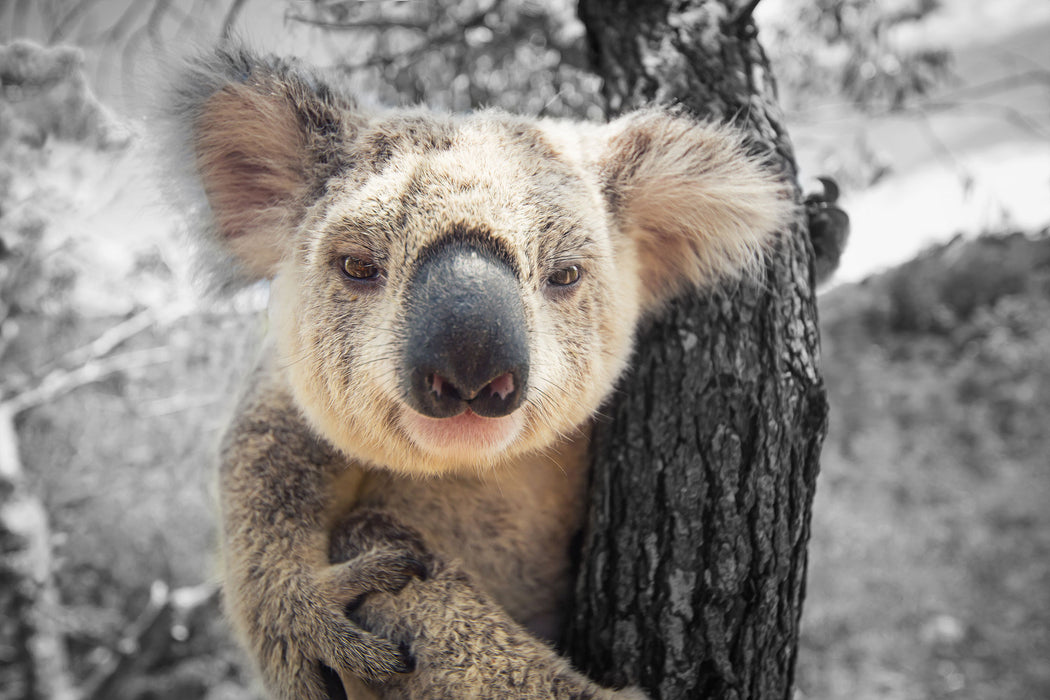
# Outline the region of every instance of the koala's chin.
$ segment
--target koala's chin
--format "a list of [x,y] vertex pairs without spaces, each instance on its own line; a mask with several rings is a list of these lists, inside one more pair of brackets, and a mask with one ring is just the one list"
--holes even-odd
[[431,418],[407,409],[401,414],[400,425],[413,443],[421,450],[445,461],[476,465],[497,462],[520,436],[525,423],[522,408],[506,416],[494,417],[479,416],[468,408],[457,416],[444,418]]

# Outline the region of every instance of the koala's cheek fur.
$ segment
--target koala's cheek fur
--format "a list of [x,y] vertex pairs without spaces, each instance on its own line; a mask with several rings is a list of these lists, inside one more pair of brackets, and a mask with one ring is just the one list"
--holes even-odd
[[297,403],[314,428],[347,455],[369,463],[396,464],[409,460],[408,450],[398,449],[401,442],[396,395],[378,379],[395,373],[394,342],[388,314],[383,313],[389,306],[381,296],[363,301],[344,289],[335,269],[309,269],[291,258],[283,262],[271,285],[270,321],[278,355],[278,367],[284,372]]
[[638,313],[636,272],[629,240],[620,240],[621,253],[612,240],[587,269],[579,288],[559,297],[541,289],[531,293],[522,292],[532,364],[525,404],[503,420],[510,424],[494,439],[482,434],[472,437],[470,426],[449,425],[447,419],[426,419],[407,407],[400,384],[404,372],[404,297],[394,283],[363,298],[347,289],[323,260],[286,259],[271,285],[271,322],[282,366],[303,413],[319,431],[351,458],[410,473],[435,473],[494,465],[528,451],[541,448],[574,431],[595,413],[629,358],[632,334]]
[[563,300],[538,299],[535,311],[537,329],[535,333],[536,365],[532,402],[536,407],[543,428],[541,440],[550,443],[560,434],[569,433],[591,418],[612,389],[629,358],[635,325],[640,311],[633,263],[629,257],[621,264],[614,263],[620,259],[611,244],[608,253],[587,268],[579,289]]

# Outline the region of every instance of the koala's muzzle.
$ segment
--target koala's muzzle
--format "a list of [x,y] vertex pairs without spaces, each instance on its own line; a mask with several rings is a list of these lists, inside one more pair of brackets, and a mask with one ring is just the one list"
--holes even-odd
[[418,266],[407,289],[403,380],[407,403],[420,414],[435,418],[453,417],[468,408],[479,416],[496,417],[508,415],[520,405],[526,391],[529,368],[529,352],[524,309],[518,282],[510,266],[490,252],[474,246],[454,243],[431,252]]

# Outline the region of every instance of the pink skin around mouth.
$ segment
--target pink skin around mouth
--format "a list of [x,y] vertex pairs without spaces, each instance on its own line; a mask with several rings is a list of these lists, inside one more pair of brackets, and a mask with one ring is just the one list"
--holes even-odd
[[402,415],[402,424],[414,442],[424,449],[445,451],[449,450],[488,453],[494,452],[506,446],[519,434],[522,423],[522,411],[516,411],[510,415],[494,418],[481,417],[468,409],[457,416],[446,418],[431,418],[406,409]]

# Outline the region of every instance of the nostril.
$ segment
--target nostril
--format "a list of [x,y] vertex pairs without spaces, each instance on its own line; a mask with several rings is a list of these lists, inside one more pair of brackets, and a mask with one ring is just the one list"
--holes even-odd
[[486,387],[490,395],[499,397],[499,399],[504,400],[515,391],[515,384],[513,374],[508,372],[493,379]]
[[514,412],[522,402],[527,380],[527,366],[522,366],[512,371],[501,374],[484,385],[468,403],[471,410],[479,416],[493,418],[504,416]]
[[452,383],[437,373],[433,373],[429,378],[430,388],[435,395],[440,398],[445,397],[450,399],[459,400],[461,397],[460,393]]

